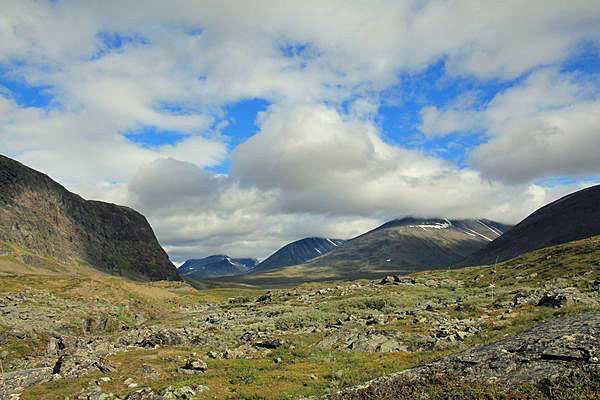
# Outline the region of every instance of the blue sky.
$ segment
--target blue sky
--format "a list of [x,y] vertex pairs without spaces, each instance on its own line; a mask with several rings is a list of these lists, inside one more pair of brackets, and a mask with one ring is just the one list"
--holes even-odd
[[252,6],[233,1],[172,2],[148,1],[142,10],[136,1],[105,1],[91,6],[72,0],[47,1],[9,0],[2,10],[0,57],[0,152],[44,172],[84,197],[126,204],[145,213],[174,262],[215,253],[264,257],[284,243],[306,236],[353,237],[391,218],[409,215],[488,218],[514,223],[544,204],[570,192],[600,182],[600,163],[595,150],[600,144],[600,8],[592,1],[530,0],[525,9],[519,0],[485,4],[469,1],[382,1],[365,8],[362,1],[331,2],[291,1],[280,7]]

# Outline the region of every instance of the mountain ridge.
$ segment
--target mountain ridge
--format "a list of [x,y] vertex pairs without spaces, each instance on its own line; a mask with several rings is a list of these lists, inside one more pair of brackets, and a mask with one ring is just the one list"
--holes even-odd
[[314,258],[319,257],[340,246],[345,241],[340,239],[332,239],[320,237],[307,237],[287,244],[279,249],[266,259],[257,265],[250,273],[257,273],[269,271],[288,266],[301,264]]
[[508,225],[486,219],[469,219],[425,218],[405,217],[387,222],[346,242],[341,246],[330,253],[307,263],[313,265],[341,264],[352,265],[357,265],[367,264],[373,267],[388,268],[391,264],[400,267],[415,267],[419,269],[435,267],[448,267],[454,265],[499,236],[508,229]]
[[201,259],[192,259],[188,260],[178,268],[178,273],[185,278],[194,279],[202,279],[243,274],[248,272],[258,265],[258,260],[253,258],[235,258],[221,254],[209,256]]
[[63,262],[88,263],[95,268],[116,275],[121,275],[138,279],[161,280],[177,280],[181,279],[167,255],[158,242],[150,225],[144,216],[131,208],[110,203],[84,199],[80,196],[69,191],[46,175],[0,154],[0,231],[0,241],[11,243],[22,246],[39,254],[53,257]]
[[533,250],[582,239],[600,234],[600,185],[595,185],[566,195],[536,210],[504,234],[466,259],[461,265],[472,265],[493,263],[496,259],[503,261]]

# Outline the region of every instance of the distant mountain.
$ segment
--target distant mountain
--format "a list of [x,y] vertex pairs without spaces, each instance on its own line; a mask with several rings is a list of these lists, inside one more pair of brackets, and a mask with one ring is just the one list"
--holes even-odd
[[507,225],[485,219],[475,219],[453,220],[438,218],[427,219],[408,217],[387,222],[375,229],[346,242],[341,246],[324,256],[307,263],[312,266],[342,266],[343,268],[367,271],[396,269],[419,270],[437,267],[446,267],[454,265],[469,255],[482,248],[509,229]]
[[473,265],[494,263],[497,257],[499,261],[507,260],[521,254],[542,248],[585,238],[600,234],[600,184],[570,194],[539,209],[530,215],[503,235],[475,253],[466,260],[462,265]]
[[269,257],[260,263],[257,267],[252,270],[252,273],[265,272],[287,266],[301,264],[307,261],[323,255],[331,251],[344,243],[344,240],[323,238],[319,237],[306,238],[287,244]]
[[0,242],[6,242],[21,246],[43,256],[49,256],[68,264],[77,265],[83,261],[95,268],[116,275],[121,275],[139,279],[162,280],[180,280],[175,267],[159,244],[149,224],[144,216],[130,208],[103,202],[86,200],[75,194],[70,192],[47,176],[7,157],[0,156]]
[[213,255],[202,259],[194,259],[188,260],[178,268],[178,272],[182,277],[192,279],[203,279],[244,274],[251,270],[258,264],[258,260],[253,258],[232,258],[226,255]]

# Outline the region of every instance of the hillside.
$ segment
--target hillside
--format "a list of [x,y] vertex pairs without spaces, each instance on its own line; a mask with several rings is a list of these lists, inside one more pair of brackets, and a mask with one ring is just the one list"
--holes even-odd
[[345,242],[339,239],[332,239],[316,237],[306,238],[287,244],[263,261],[255,268],[250,272],[255,273],[259,273],[274,270],[282,267],[301,264],[312,259],[323,255],[335,249]]
[[178,272],[183,278],[196,279],[202,279],[243,274],[248,272],[257,266],[259,260],[252,258],[232,258],[226,255],[213,255],[200,259],[192,259],[188,260],[178,268]]
[[563,197],[539,209],[495,240],[469,257],[462,265],[473,265],[493,263],[497,257],[500,262],[537,249],[586,238],[600,234],[600,184],[573,193]]
[[388,222],[375,229],[357,237],[345,243],[330,253],[308,263],[312,266],[341,265],[347,266],[352,265],[363,268],[368,267],[373,269],[382,268],[388,269],[392,267],[414,270],[419,270],[435,267],[445,267],[453,265],[470,254],[480,249],[510,228],[503,224],[488,220],[469,219],[465,220],[451,220],[435,218],[429,219],[419,219],[409,217]]
[[83,263],[112,274],[152,280],[179,280],[180,278],[165,252],[161,247],[145,217],[133,209],[104,202],[86,200],[70,192],[47,176],[5,156],[0,156],[0,241],[23,247],[40,256],[47,256],[68,264]]

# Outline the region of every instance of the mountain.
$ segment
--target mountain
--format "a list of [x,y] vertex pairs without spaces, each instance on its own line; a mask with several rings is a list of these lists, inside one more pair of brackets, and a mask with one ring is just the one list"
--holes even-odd
[[192,259],[188,260],[177,269],[179,273],[183,278],[198,279],[203,279],[224,276],[240,275],[246,273],[258,265],[258,260],[253,258],[234,258],[224,255],[213,255],[208,257],[200,259]]
[[144,216],[130,208],[104,202],[86,200],[75,194],[70,192],[47,176],[16,161],[0,155],[0,242],[6,242],[21,246],[42,256],[49,256],[67,263],[75,264],[86,263],[97,269],[116,275],[121,275],[138,279],[161,280],[180,280],[175,267],[159,244],[149,224]]
[[345,241],[338,239],[332,239],[317,237],[309,237],[288,244],[283,247],[270,256],[253,269],[251,273],[269,271],[287,266],[301,264],[316,257],[322,256],[341,245]]
[[508,230],[509,226],[485,219],[475,219],[453,220],[438,218],[427,219],[409,217],[388,222],[368,232],[350,240],[326,255],[307,263],[312,266],[340,266],[365,270],[394,269],[420,270],[435,267],[446,267],[454,265],[472,253],[482,248]]
[[600,184],[573,193],[563,197],[539,209],[530,215],[503,235],[475,253],[466,260],[462,265],[473,265],[494,263],[497,257],[499,261],[506,260],[527,252],[546,247],[594,236],[600,234]]

